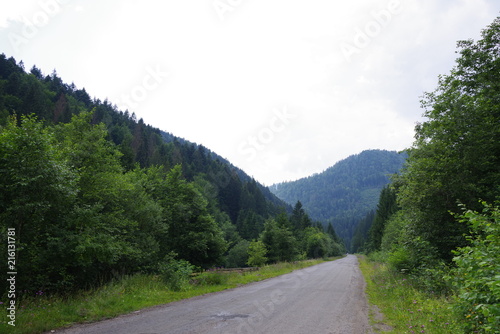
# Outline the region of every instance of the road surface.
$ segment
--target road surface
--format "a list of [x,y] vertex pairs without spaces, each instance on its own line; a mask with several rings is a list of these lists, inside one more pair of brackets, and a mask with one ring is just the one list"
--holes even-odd
[[243,333],[284,334],[304,333],[311,334],[358,334],[373,333],[368,323],[368,308],[364,292],[364,281],[359,269],[357,257],[349,254],[347,257],[331,262],[327,262],[274,278],[233,289],[168,304],[96,323],[76,326],[54,332],[64,334],[178,334],[182,333],[225,334]]

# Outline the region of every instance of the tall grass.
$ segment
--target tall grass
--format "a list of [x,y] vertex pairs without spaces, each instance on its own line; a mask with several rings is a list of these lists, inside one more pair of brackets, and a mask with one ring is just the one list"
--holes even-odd
[[290,263],[281,263],[265,266],[256,271],[240,272],[206,272],[192,278],[189,284],[178,291],[173,291],[159,276],[145,275],[137,275],[125,277],[93,290],[66,297],[56,296],[46,296],[41,292],[34,296],[18,300],[15,327],[7,325],[8,317],[3,317],[0,327],[0,333],[11,333],[15,334],[38,333],[72,325],[78,323],[93,322],[136,311],[142,309],[204,294],[228,289],[288,273],[294,270],[303,268],[324,262],[324,260],[309,260]]
[[365,256],[359,256],[360,267],[367,283],[366,291],[368,296],[369,303],[378,307],[384,315],[384,320],[372,320],[377,328],[377,322],[382,322],[386,325],[393,327],[393,333],[419,333],[442,334],[456,334],[461,332],[460,326],[451,309],[451,300],[444,296],[425,292],[415,287],[420,284],[405,276],[391,270],[383,263],[370,261]]

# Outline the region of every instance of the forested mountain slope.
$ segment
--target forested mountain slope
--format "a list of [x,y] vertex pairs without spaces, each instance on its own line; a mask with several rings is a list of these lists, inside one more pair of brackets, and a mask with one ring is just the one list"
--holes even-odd
[[[0,123],[5,124],[7,115],[15,113],[19,120],[21,116],[33,114],[48,124],[68,123],[72,116],[84,111],[93,111],[92,124],[104,123],[108,131],[108,139],[116,144],[122,154],[121,161],[126,170],[133,169],[135,164],[145,167],[160,165],[170,168],[178,164],[182,165],[183,177],[192,182],[196,176],[203,178],[216,187],[219,204],[235,224],[241,210],[250,210],[265,218],[280,211],[286,204],[274,196],[264,187],[223,158],[201,145],[195,144],[146,124],[142,119],[137,120],[135,114],[119,110],[107,100],[92,99],[85,89],[77,89],[74,84],[65,84],[55,71],[50,75],[43,75],[40,69],[33,67],[27,74],[22,63],[17,64],[15,59],[9,58],[2,54],[0,58]],[[291,212],[291,207],[286,207],[287,212]]]
[[337,163],[321,173],[294,181],[275,184],[270,187],[271,191],[280,198],[289,203],[294,203],[299,199],[313,219],[325,222],[332,222],[335,229],[339,236],[345,240],[348,245],[352,237],[355,226],[370,210],[374,210],[378,202],[380,191],[389,181],[389,175],[397,173],[404,163],[406,155],[392,151],[378,150],[366,150],[357,155],[353,155]]
[[[0,245],[7,245],[7,233],[17,241],[18,271],[31,273],[18,278],[19,291],[64,291],[98,285],[114,277],[139,273],[170,275],[172,270],[182,270],[187,264],[202,268],[214,266],[242,266],[340,254],[344,250],[333,228],[324,231],[319,224],[312,222],[300,206],[294,210],[251,177],[208,149],[148,125],[127,111],[121,111],[109,102],[91,98],[86,91],[64,83],[55,72],[46,76],[35,66],[27,73],[22,63],[1,54],[0,59],[0,232]],[[0,267],[4,272],[8,272],[5,261]]]

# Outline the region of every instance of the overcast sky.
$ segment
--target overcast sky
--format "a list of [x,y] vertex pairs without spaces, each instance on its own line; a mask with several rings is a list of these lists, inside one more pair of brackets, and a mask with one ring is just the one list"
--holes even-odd
[[178,136],[203,145],[221,155],[266,185],[318,173],[342,159],[367,149],[401,150],[412,145],[415,122],[423,121],[419,101],[423,92],[435,90],[438,75],[449,73],[456,58],[456,41],[479,37],[481,32],[499,13],[498,0],[374,0],[344,1],[322,0],[169,0],[165,1],[97,0],[2,1],[0,5],[0,52],[24,62],[27,71],[35,64],[45,75],[55,70],[64,81],[86,89],[90,95],[133,112],[147,123]]

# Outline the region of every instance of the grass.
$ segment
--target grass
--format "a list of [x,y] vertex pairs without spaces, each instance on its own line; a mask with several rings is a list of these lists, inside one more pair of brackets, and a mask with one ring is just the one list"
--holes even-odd
[[[421,333],[444,334],[456,334],[461,332],[461,327],[451,311],[451,301],[443,296],[425,293],[415,287],[415,282],[400,274],[389,270],[385,264],[369,261],[365,256],[359,256],[361,270],[367,283],[366,291],[368,296],[369,303],[378,307],[384,315],[383,323],[394,328],[392,333]],[[381,320],[372,319],[375,329]]]
[[265,266],[256,271],[238,272],[205,272],[193,278],[188,286],[184,287],[181,291],[171,291],[158,276],[144,275],[129,276],[107,284],[97,289],[66,297],[54,296],[49,297],[40,292],[35,296],[19,300],[17,306],[15,327],[6,324],[9,318],[5,317],[0,324],[0,333],[11,333],[15,334],[38,333],[72,325],[78,323],[93,322],[136,311],[142,309],[205,294],[224,290],[288,273],[294,270],[304,268],[324,262],[324,260],[308,260],[290,263],[281,263]]

